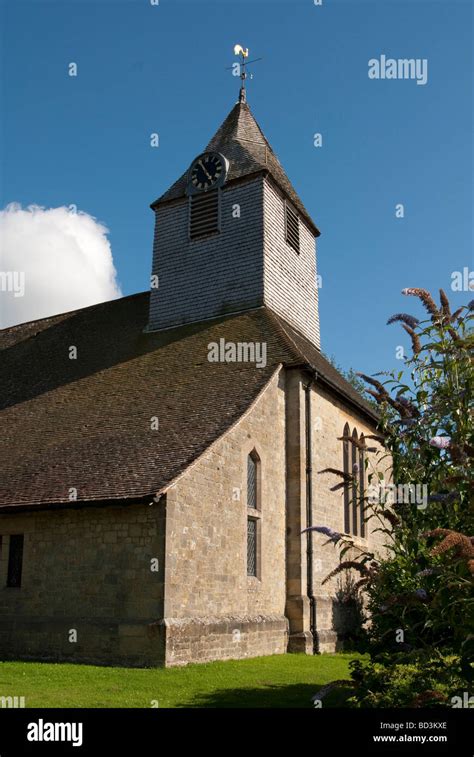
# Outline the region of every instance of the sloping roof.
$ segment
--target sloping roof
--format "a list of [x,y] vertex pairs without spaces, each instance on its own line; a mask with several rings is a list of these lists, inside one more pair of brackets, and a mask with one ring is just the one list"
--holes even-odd
[[[317,236],[320,233],[287,176],[283,168],[254,117],[247,103],[237,102],[223,123],[208,144],[205,151],[212,151],[221,152],[230,162],[226,183],[264,171],[268,173],[304,217]],[[188,180],[187,170],[167,191],[152,204],[152,208],[160,203],[178,199],[184,196]]]
[[[77,501],[102,501],[150,496],[164,489],[247,410],[279,366],[311,365],[328,385],[373,419],[374,412],[313,346],[267,308],[160,332],[144,333],[148,317],[149,293],[143,293],[0,331],[0,507],[40,505],[67,502],[70,488],[77,488]],[[210,363],[207,359],[209,342],[232,341],[267,342],[267,366],[261,369],[250,363]],[[150,426],[153,416],[159,419],[159,429],[153,432]],[[77,359],[69,359],[70,346],[77,347]]]

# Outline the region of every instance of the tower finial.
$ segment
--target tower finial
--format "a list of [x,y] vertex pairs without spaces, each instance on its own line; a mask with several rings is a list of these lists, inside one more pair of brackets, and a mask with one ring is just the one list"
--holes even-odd
[[[245,82],[249,75],[246,68],[249,62],[246,58],[248,58],[249,52],[248,48],[244,48],[239,44],[234,45],[234,55],[241,55],[241,62],[231,67],[235,70],[235,66],[238,66],[239,75],[241,80],[241,84],[238,103],[246,103],[246,86]],[[261,60],[261,58],[258,58],[251,61],[250,62],[251,63]],[[252,74],[250,74],[250,78],[252,78]],[[235,72],[234,75],[238,75]]]
[[244,48],[239,44],[234,45],[234,55],[241,55],[240,72],[241,85],[239,93],[239,103],[246,103],[246,89],[245,82],[247,77],[246,66],[246,58],[248,58],[249,51],[248,48]]

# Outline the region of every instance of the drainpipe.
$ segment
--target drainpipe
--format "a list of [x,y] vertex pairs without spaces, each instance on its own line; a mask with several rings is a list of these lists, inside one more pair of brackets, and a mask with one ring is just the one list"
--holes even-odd
[[[303,385],[305,393],[305,425],[306,447],[306,528],[313,526],[312,483],[312,431],[311,408],[311,390],[315,382],[315,377],[312,377],[308,384]],[[307,532],[307,595],[309,599],[310,609],[310,629],[313,639],[313,654],[319,653],[318,652],[316,613],[316,600],[314,595],[313,578],[313,536],[312,532]]]

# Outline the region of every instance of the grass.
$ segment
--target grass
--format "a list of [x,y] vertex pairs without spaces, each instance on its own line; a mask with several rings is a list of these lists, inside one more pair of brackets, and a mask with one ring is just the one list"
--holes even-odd
[[[216,662],[179,668],[157,669],[110,668],[86,665],[21,662],[0,662],[0,696],[25,696],[26,707],[51,708],[71,707],[110,708],[149,708],[154,700],[163,708],[259,708],[312,707],[311,699],[321,686],[333,680],[349,677],[349,661],[359,655],[345,654],[310,656],[298,654],[287,654],[245,660]],[[345,689],[330,693],[325,701],[325,706],[343,706],[348,694]]]

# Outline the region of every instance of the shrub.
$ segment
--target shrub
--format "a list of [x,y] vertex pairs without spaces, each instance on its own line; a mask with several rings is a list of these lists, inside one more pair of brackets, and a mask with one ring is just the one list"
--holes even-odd
[[455,656],[441,656],[428,651],[424,652],[418,650],[409,654],[384,654],[368,662],[357,660],[351,661],[351,673],[356,692],[346,701],[349,707],[453,707],[454,697],[463,698],[466,688],[466,682],[461,672],[460,658]]
[[[331,575],[356,570],[360,575],[355,587],[365,592],[370,616],[369,637],[372,660],[368,663],[355,662],[352,674],[356,689],[350,703],[360,706],[418,706],[417,703],[446,706],[451,697],[459,695],[473,681],[474,623],[473,577],[474,573],[474,465],[474,430],[472,408],[474,381],[472,314],[474,301],[452,313],[445,293],[441,289],[439,307],[426,289],[404,289],[403,294],[419,297],[431,318],[423,323],[407,314],[396,314],[387,323],[400,322],[412,340],[412,355],[404,361],[410,377],[404,379],[404,372],[386,372],[375,377],[358,374],[369,386],[368,392],[380,407],[381,421],[377,437],[391,457],[393,484],[403,484],[405,492],[425,491],[428,499],[422,504],[406,497],[390,502],[374,498],[370,490],[379,490],[385,478],[379,467],[385,456],[383,452],[374,468],[366,454],[369,491],[366,496],[366,521],[374,521],[385,538],[386,553],[382,558],[355,546],[352,539],[322,526],[315,527],[340,549],[340,565]],[[351,476],[328,468],[343,479],[334,489],[358,484]]]

